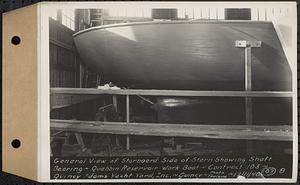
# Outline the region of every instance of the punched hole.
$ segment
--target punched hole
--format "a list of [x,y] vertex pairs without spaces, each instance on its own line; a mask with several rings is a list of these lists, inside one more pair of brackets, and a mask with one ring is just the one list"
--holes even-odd
[[13,147],[14,148],[19,148],[21,145],[21,141],[19,139],[15,139],[13,140],[12,140],[11,144]]
[[11,43],[15,45],[16,45],[20,44],[21,40],[19,36],[13,36],[11,40]]

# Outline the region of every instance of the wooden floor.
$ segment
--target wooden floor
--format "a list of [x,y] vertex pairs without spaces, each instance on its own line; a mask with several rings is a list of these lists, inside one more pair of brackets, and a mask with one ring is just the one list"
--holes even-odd
[[271,126],[263,125],[265,126],[249,125],[200,125],[180,124],[176,124],[146,123],[137,123],[115,122],[86,121],[71,120],[51,120],[50,124],[51,130],[56,130],[72,132],[87,133],[101,133],[106,134],[129,135],[154,136],[179,137],[193,137],[202,138],[225,139],[254,140],[263,140],[286,141],[292,141],[293,138],[292,133],[292,126]]

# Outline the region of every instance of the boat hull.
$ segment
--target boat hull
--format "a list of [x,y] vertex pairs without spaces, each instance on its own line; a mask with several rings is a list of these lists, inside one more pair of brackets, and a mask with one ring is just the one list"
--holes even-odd
[[[97,27],[78,33],[73,37],[78,51],[84,63],[101,75],[102,83],[112,82],[120,87],[146,89],[208,90],[221,91],[245,90],[245,49],[235,47],[235,40],[262,41],[261,48],[252,48],[252,90],[276,91],[291,91],[292,87],[291,69],[272,23],[268,22],[260,22],[211,21],[207,22],[164,22],[158,23],[154,22]],[[159,122],[171,123],[202,124],[245,124],[245,98],[211,98],[203,97],[199,98],[157,97],[156,108]],[[287,98],[278,99],[262,98],[255,98],[253,104],[253,124],[269,125],[274,124],[291,124],[291,99]]]
[[101,75],[104,82],[112,82],[122,87],[131,88],[156,89],[224,90],[244,90],[244,69],[245,64],[244,49],[235,47],[235,40],[243,40],[262,41],[262,47],[252,49],[252,84],[253,90],[291,90],[291,70],[273,25],[269,22],[232,22],[220,21],[218,22],[185,22],[129,24],[117,26],[111,26],[95,28],[78,33],[74,37],[76,47],[84,63],[85,63]]

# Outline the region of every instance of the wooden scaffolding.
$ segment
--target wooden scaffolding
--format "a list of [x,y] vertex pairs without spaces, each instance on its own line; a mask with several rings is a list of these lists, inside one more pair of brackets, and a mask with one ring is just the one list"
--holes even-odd
[[[252,116],[252,98],[257,97],[273,97],[277,98],[284,97],[293,97],[293,92],[281,91],[252,91],[251,50],[254,47],[260,47],[262,43],[260,41],[242,40],[235,41],[235,47],[241,48],[245,49],[245,91],[201,91],[179,90],[148,90],[130,89],[104,90],[93,88],[51,88],[50,92],[51,94],[50,110],[74,105],[74,104],[88,100],[95,99],[95,97],[103,95],[109,95],[113,96],[120,95],[126,97],[126,122],[90,121],[66,120],[51,120],[50,123],[51,130],[65,131],[79,133],[100,133],[107,134],[126,135],[126,149],[130,150],[130,135],[153,136],[178,137],[190,137],[205,138],[224,139],[247,140],[247,152],[251,153],[252,144],[250,140],[292,141],[293,137],[292,126],[288,125],[275,126],[267,125],[261,126],[253,125]],[[229,122],[222,125],[200,125],[165,123],[134,123],[130,122],[130,96],[153,96],[196,97],[240,97],[245,98],[245,109],[246,121],[244,125],[231,125]],[[82,143],[81,139],[77,140]]]

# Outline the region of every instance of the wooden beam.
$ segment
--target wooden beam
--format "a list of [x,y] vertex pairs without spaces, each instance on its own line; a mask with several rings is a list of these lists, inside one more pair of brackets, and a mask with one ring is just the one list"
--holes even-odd
[[50,110],[52,110],[67,107],[83,102],[96,99],[100,97],[93,95],[87,95],[79,96],[81,95],[63,94],[51,94],[50,97]]
[[293,93],[294,92],[286,91],[253,91],[249,92],[243,91],[202,91],[180,90],[152,90],[130,89],[107,90],[105,90],[93,88],[51,88],[50,91],[51,94],[74,94],[99,95],[103,94],[120,95],[137,95],[160,96],[183,96],[198,97],[196,96],[214,97],[218,96],[223,97],[279,97],[292,97]]
[[264,126],[252,125],[201,125],[179,124],[170,124],[148,123],[138,123],[116,122],[85,121],[71,120],[50,120],[50,128],[53,130],[62,130],[70,132],[91,133],[98,133],[122,135],[131,135],[154,136],[177,137],[193,137],[202,138],[225,139],[252,140],[287,141],[292,141],[293,137],[292,130],[292,126],[285,125],[283,126],[278,126],[268,125]]
[[74,52],[75,50],[74,46],[66,44],[54,38],[51,38],[50,36],[49,40],[50,44],[56,45],[57,46],[71,51]]

